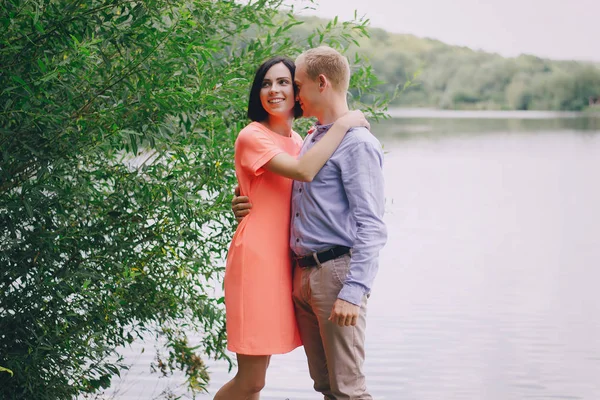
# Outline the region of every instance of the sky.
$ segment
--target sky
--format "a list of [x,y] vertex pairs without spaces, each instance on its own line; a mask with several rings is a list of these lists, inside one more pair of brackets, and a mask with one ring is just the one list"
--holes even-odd
[[504,56],[511,57],[524,53],[546,58],[600,61],[600,0],[376,0],[318,0],[313,5],[307,0],[293,0],[297,12],[305,6],[312,6],[317,10],[301,10],[299,15],[316,15],[326,18],[338,17],[344,20],[352,19],[355,10],[371,20],[371,26],[381,28],[394,33],[409,33],[417,36],[437,39],[449,44],[465,46],[475,49],[498,53]]

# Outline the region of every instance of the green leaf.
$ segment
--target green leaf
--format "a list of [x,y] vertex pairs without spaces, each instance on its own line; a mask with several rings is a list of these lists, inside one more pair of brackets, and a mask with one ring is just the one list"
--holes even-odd
[[21,77],[12,75],[11,78],[16,82],[24,86],[27,86],[27,84]]
[[44,34],[45,34],[45,31],[42,25],[38,22],[34,22],[34,26],[39,33]]
[[27,200],[23,200],[23,203],[25,207],[27,214],[30,218],[33,218],[33,211],[30,204]]
[[38,66],[43,73],[46,73],[47,69],[46,65],[42,59],[37,59],[37,62]]

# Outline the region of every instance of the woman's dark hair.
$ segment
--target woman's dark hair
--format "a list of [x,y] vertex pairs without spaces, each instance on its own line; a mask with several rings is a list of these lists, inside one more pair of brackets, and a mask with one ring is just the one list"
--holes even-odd
[[[294,97],[297,93],[297,88],[293,81],[296,67],[293,61],[288,58],[278,56],[270,59],[261,64],[256,73],[254,79],[250,92],[247,115],[250,120],[258,122],[264,121],[268,117],[268,113],[263,107],[260,98],[260,93],[263,81],[266,74],[271,67],[282,62],[289,70],[292,78],[292,82],[294,90]],[[293,111],[294,113],[294,118],[298,118],[302,116],[302,110],[299,103],[294,98],[295,104]]]

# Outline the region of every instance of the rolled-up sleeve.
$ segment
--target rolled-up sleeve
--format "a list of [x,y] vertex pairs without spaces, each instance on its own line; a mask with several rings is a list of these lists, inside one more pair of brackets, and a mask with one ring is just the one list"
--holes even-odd
[[348,200],[351,217],[356,225],[356,238],[352,248],[352,253],[349,272],[338,298],[357,305],[361,304],[363,296],[369,293],[378,270],[379,262],[379,252],[386,242],[387,238],[387,231],[383,218],[385,206],[383,168],[383,153],[380,146],[370,142],[357,142],[352,147],[341,168],[343,186]]

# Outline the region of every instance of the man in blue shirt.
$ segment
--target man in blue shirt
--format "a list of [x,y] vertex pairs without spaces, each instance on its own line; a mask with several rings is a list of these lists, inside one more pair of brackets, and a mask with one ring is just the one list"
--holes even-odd
[[[378,254],[388,238],[383,218],[384,209],[383,154],[380,142],[364,127],[349,130],[336,151],[311,183],[295,181],[293,185],[290,245],[295,261],[293,295],[298,323],[315,389],[330,400],[358,400],[373,399],[367,390],[363,372],[367,301],[378,267]],[[295,82],[298,87],[298,97],[304,116],[317,118],[318,124],[312,133],[306,136],[301,152],[301,156],[324,136],[335,121],[349,111],[346,97],[350,76],[350,68],[346,58],[333,49],[324,46],[303,52],[296,60]],[[249,200],[245,197],[236,197],[232,203],[237,218],[243,217],[248,212]]]

